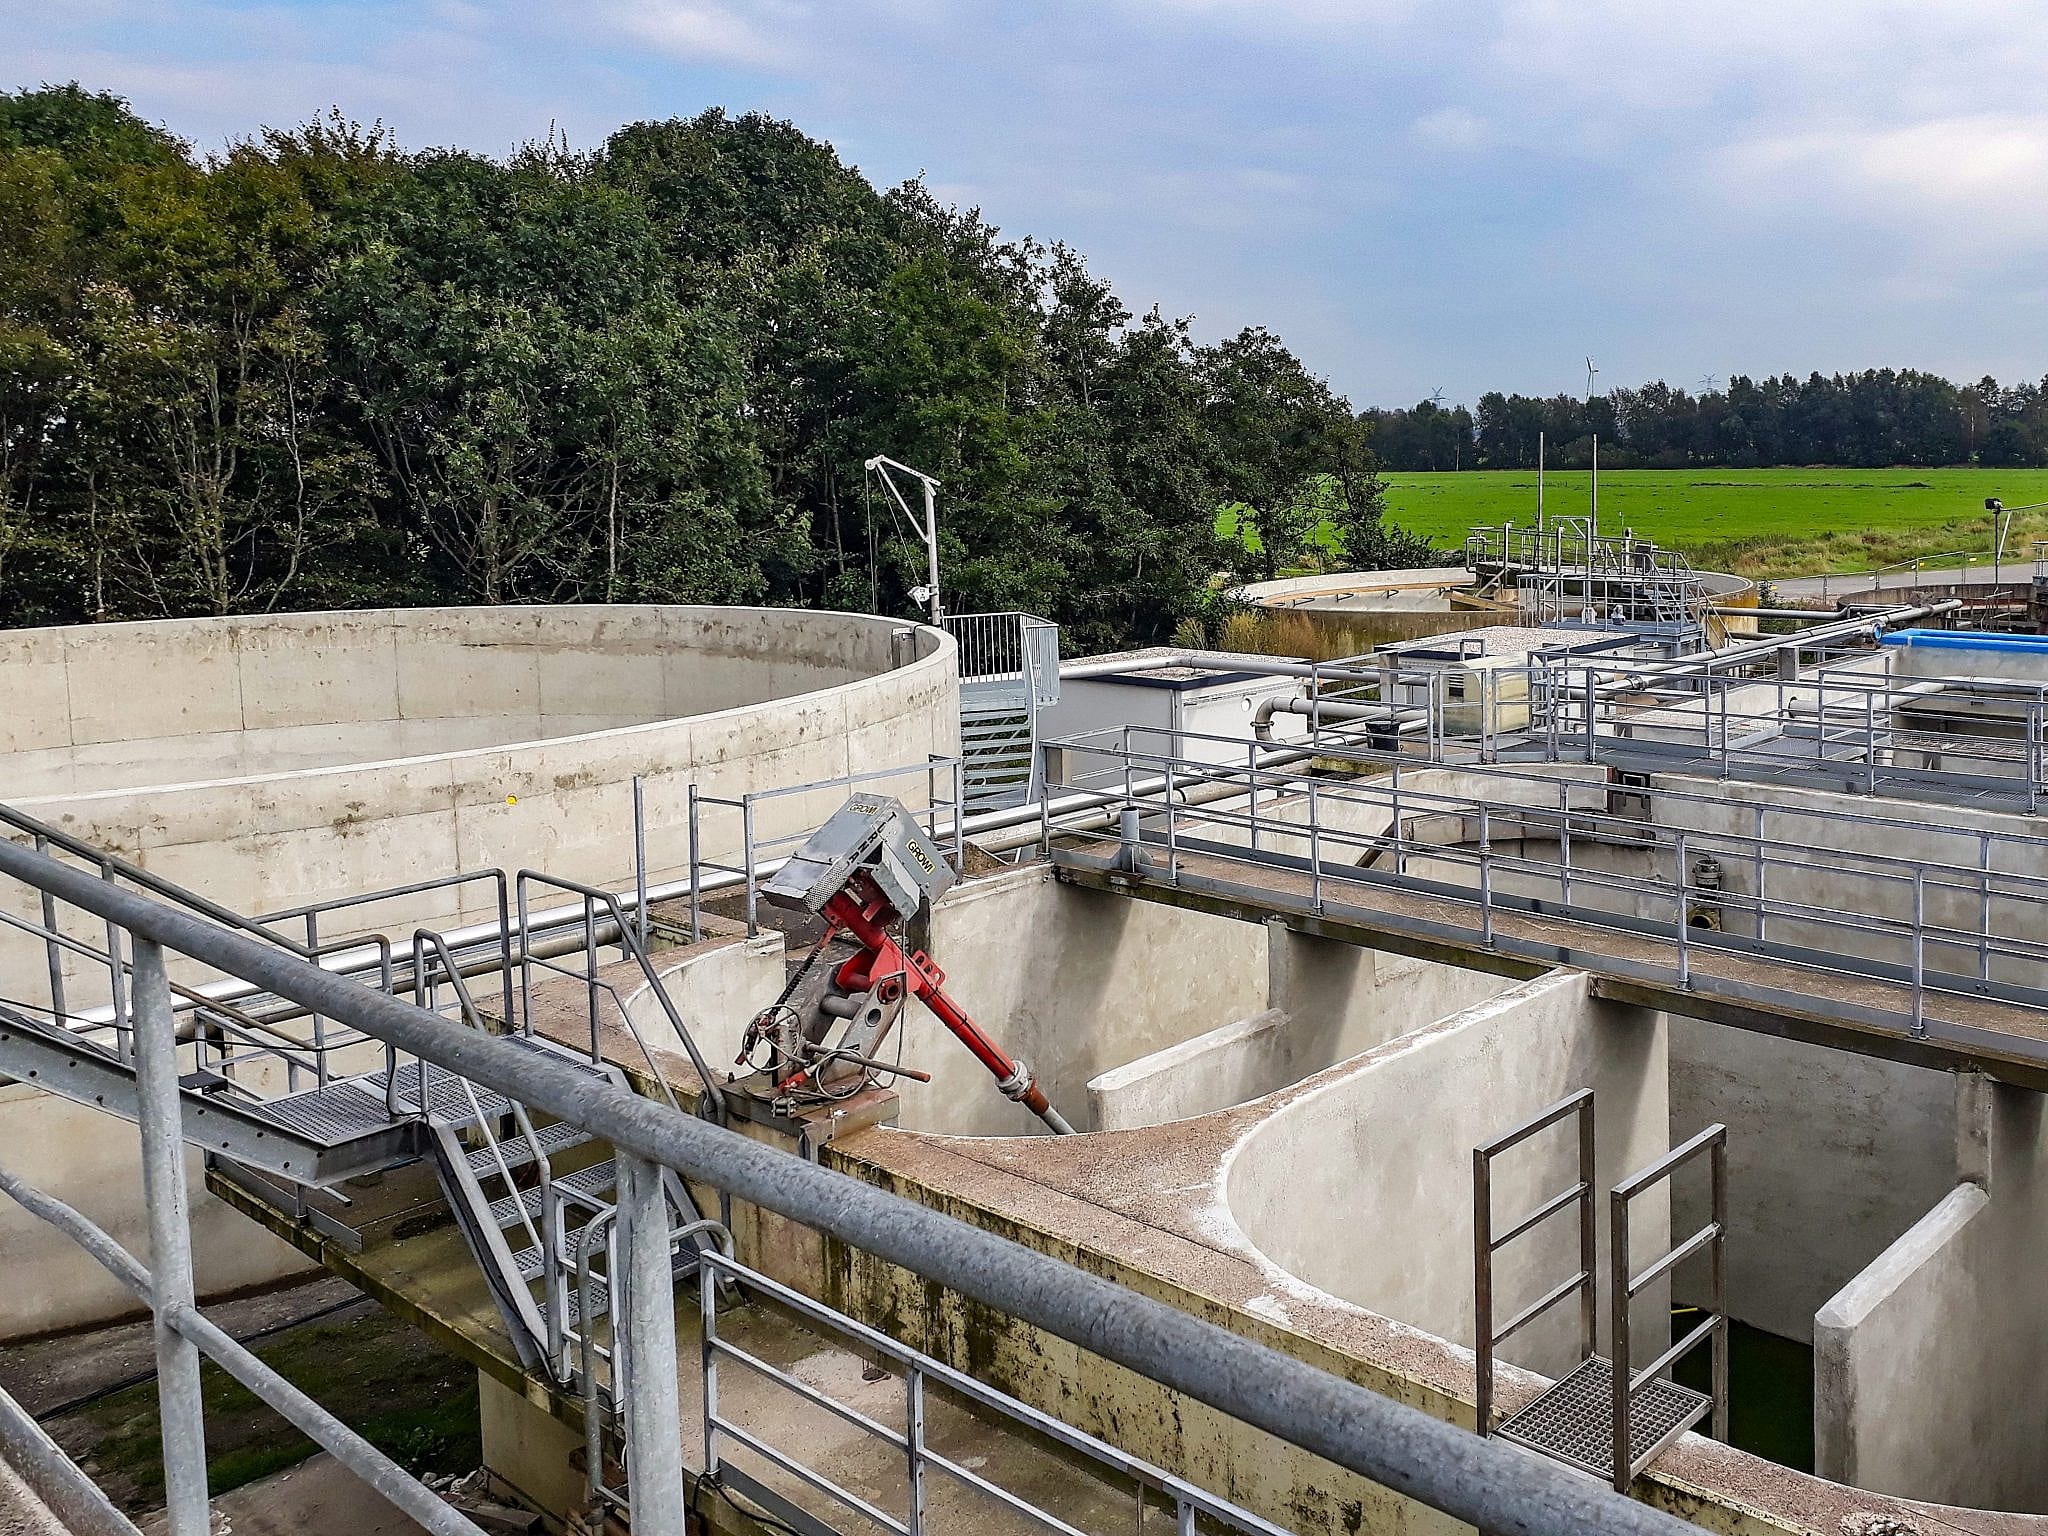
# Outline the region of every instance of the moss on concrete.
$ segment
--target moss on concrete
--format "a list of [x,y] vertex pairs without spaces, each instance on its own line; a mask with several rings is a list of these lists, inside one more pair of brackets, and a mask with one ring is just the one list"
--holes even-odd
[[[475,1372],[465,1363],[434,1348],[415,1328],[371,1307],[359,1315],[307,1324],[272,1337],[254,1349],[258,1356],[397,1461],[415,1473],[467,1471],[481,1461]],[[131,1513],[161,1507],[163,1490],[156,1384],[152,1381],[105,1396],[51,1422],[49,1429],[74,1457],[85,1459],[108,1492]],[[318,1448],[211,1361],[203,1367],[210,1488],[217,1495],[304,1460]]]

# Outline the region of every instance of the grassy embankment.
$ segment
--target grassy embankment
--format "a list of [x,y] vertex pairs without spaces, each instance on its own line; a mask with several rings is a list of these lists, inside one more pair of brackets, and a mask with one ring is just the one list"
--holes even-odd
[[[2048,500],[2048,470],[1957,469],[1608,470],[1600,476],[1600,523],[1603,534],[1630,528],[1645,538],[1687,551],[1698,565],[1756,577],[1871,570],[1917,557],[1969,554],[1988,561],[1992,542],[1991,515],[1982,509],[1986,496],[2000,496],[2008,507]],[[1534,524],[1537,479],[1533,470],[1386,475],[1390,520],[1454,550],[1474,525]],[[1545,507],[1549,514],[1584,515],[1589,505],[1590,475],[1580,470],[1545,476]],[[2007,559],[2025,563],[2032,539],[2048,539],[2048,510],[2014,516],[2006,540]],[[1220,513],[1217,528],[1227,536],[1236,526],[1234,511]]]

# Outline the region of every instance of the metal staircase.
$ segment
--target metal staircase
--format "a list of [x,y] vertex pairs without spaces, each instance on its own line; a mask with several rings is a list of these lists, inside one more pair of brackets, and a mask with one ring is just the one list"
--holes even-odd
[[961,751],[965,766],[965,801],[969,812],[1008,808],[1032,802],[1043,794],[1038,751],[1040,713],[1059,699],[1058,626],[1029,614],[1011,613],[948,615],[943,622],[959,646],[961,733]]
[[[198,979],[170,981],[182,1139],[292,1198],[307,1215],[307,1194],[423,1159],[429,1163],[524,1364],[610,1413],[618,1173],[609,1144],[435,1065],[303,1010],[260,988]],[[0,825],[31,835],[41,852],[79,861],[106,883],[129,885],[310,963],[351,961],[373,987],[630,1093],[637,1085],[599,1051],[598,1011],[609,997],[661,1096],[680,1106],[613,985],[594,975],[606,924],[703,1077],[707,1112],[718,1116],[723,1101],[644,947],[615,898],[527,870],[517,878],[517,926],[511,922],[514,881],[495,869],[246,919],[161,878],[0,805]],[[104,945],[83,939],[48,901],[40,922],[0,915],[47,950],[48,1004],[0,998],[0,1073],[131,1120],[140,1119],[131,954],[111,924]],[[420,928],[399,964],[385,935],[322,936],[319,922],[395,895],[472,882],[493,883],[504,921],[493,938],[462,940]],[[678,1174],[662,1171],[673,1274],[696,1273],[699,1252],[716,1233]],[[533,1031],[534,971],[554,973],[561,991],[591,1009],[588,1052]],[[542,942],[528,887],[577,895],[581,909],[568,934]],[[545,957],[566,948],[591,974]]]
[[[394,1098],[424,1120],[437,1175],[457,1225],[492,1291],[523,1364],[596,1400],[611,1391],[596,1369],[611,1362],[609,1345],[600,1339],[612,1311],[618,1171],[608,1145],[566,1122],[536,1117],[518,1101],[477,1088],[464,1079],[415,1060],[400,1067],[396,1081],[378,1073],[365,1086]],[[416,1001],[475,1030],[488,1028],[443,936],[421,929],[415,935]],[[688,1188],[673,1171],[663,1170],[664,1199],[672,1232],[693,1234],[673,1247],[672,1274],[694,1275],[707,1224]],[[504,1040],[628,1092],[633,1086],[623,1069],[537,1035],[514,1033]],[[659,977],[648,966],[645,979],[659,989]]]

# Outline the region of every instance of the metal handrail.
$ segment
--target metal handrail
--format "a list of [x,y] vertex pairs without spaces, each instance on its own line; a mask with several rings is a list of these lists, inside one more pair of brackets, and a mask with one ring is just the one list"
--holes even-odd
[[[1729,1351],[1724,1252],[1727,1227],[1727,1131],[1725,1125],[1713,1124],[1615,1186],[1611,1192],[1611,1327],[1614,1355],[1612,1377],[1614,1488],[1627,1493],[1636,1475],[1699,1417],[1698,1412],[1670,1429],[1640,1455],[1632,1455],[1631,1418],[1635,1395],[1649,1382],[1703,1343],[1713,1342],[1709,1404],[1713,1437],[1726,1439]],[[1631,1369],[1631,1305],[1635,1297],[1683,1261],[1704,1250],[1711,1258],[1709,1317],[1638,1372]],[[1671,1247],[1642,1271],[1634,1273],[1630,1245],[1629,1205],[1634,1199],[1703,1154],[1710,1160],[1710,1219],[1707,1225]]]
[[[1681,1536],[1692,1528],[1674,1516],[1621,1497],[1561,1467],[1541,1463],[1149,1297],[978,1228],[650,1100],[545,1055],[471,1030],[163,903],[140,896],[13,843],[0,842],[0,874],[116,924],[147,945],[167,947],[460,1073],[479,1085],[576,1124],[620,1151],[709,1184],[1069,1342],[1361,1476],[1481,1528],[1515,1528],[1536,1536]],[[648,1476],[681,1492],[676,1423],[629,1418],[629,1451],[647,1455]],[[170,1096],[143,1094],[143,1112],[177,1150],[175,1071],[157,1077]],[[683,1523],[679,1496],[673,1509],[658,1502],[635,1512],[646,1536],[677,1536]],[[137,1002],[147,1035],[168,1030],[168,1004],[153,993]],[[658,1358],[634,1379],[658,1391],[665,1373]],[[185,1468],[192,1450],[166,1439],[166,1454]],[[668,1319],[667,1347],[673,1348],[672,1318],[665,1307],[648,1309],[651,1322]],[[172,1536],[203,1533],[198,1523],[173,1522]],[[180,1251],[189,1236],[166,1236],[161,1252]],[[666,1367],[668,1415],[674,1415],[672,1359]],[[155,1163],[168,1169],[181,1160],[166,1154]]]
[[[1597,1291],[1596,1223],[1594,1203],[1595,1153],[1594,1092],[1589,1088],[1575,1092],[1477,1148],[1473,1155],[1473,1200],[1474,1204],[1476,1429],[1482,1437],[1492,1433],[1496,1346],[1575,1292],[1580,1298],[1581,1361],[1592,1356],[1596,1347]],[[1504,1328],[1493,1327],[1493,1259],[1501,1249],[1574,1204],[1578,1207],[1579,1269],[1574,1276],[1519,1312]],[[1495,1235],[1492,1211],[1491,1166],[1495,1158],[1566,1119],[1575,1117],[1579,1176],[1572,1186],[1510,1225],[1507,1232]]]
[[[736,798],[709,794],[692,782],[687,791],[688,893],[691,943],[702,937],[702,898],[706,885],[704,871],[727,874],[742,883],[746,931],[751,938],[759,933],[758,892],[763,866],[775,864],[774,849],[798,849],[817,828],[813,825],[766,839],[756,835],[755,806],[792,796],[813,796],[829,790],[854,790],[861,786],[923,776],[927,803],[922,812],[926,832],[936,846],[941,843],[939,810],[946,809],[955,872],[963,868],[966,821],[964,777],[966,764],[962,757],[931,753],[924,764],[846,774],[818,781],[746,791]],[[703,854],[701,818],[705,806],[737,811],[741,820],[739,863],[726,863]],[[933,776],[941,770],[951,773],[951,799],[940,799]]]
[[[1856,855],[1843,862],[1809,844],[1788,845],[1735,833],[1704,833],[1569,807],[1569,782],[1558,791],[1566,806],[1556,814],[1561,863],[1532,860],[1494,847],[1493,828],[1549,822],[1547,808],[1489,802],[1387,781],[1330,781],[1289,771],[1184,760],[1098,748],[1128,775],[1136,768],[1166,767],[1166,790],[1099,791],[1106,804],[1119,805],[1126,865],[1135,859],[1145,817],[1161,821],[1165,878],[1177,884],[1189,843],[1182,824],[1220,826],[1263,847],[1205,839],[1196,851],[1213,860],[1270,867],[1299,865],[1308,880],[1311,911],[1321,914],[1330,890],[1376,886],[1415,892],[1477,909],[1479,944],[1497,947],[1496,913],[1543,911],[1536,899],[1496,893],[1501,875],[1556,883],[1571,920],[1617,931],[1657,933],[1672,938],[1679,987],[1694,987],[1694,951],[1755,952],[1817,976],[1859,975],[1907,984],[1912,1034],[1925,1036],[1928,992],[1994,997],[2031,1007],[2048,1006],[2048,986],[1994,977],[1992,958],[2048,965],[2048,942],[1993,929],[1994,914],[2048,892],[2048,877],[1992,870],[1986,866],[1957,876],[1944,867],[1883,855]],[[1760,895],[1719,888],[1712,899],[1727,911],[1754,915],[1756,939],[1694,929],[1690,923],[1692,857],[1700,851],[1732,847],[1758,880]],[[1909,893],[1911,915],[1903,917],[1769,896],[1770,875],[1787,871],[1858,878]],[[1597,838],[1602,825],[1624,829],[1628,846],[1669,854],[1670,876],[1631,874],[1571,864],[1571,839]],[[1477,848],[1407,838],[1411,813],[1433,806],[1477,826]],[[1290,785],[1308,801],[1306,826],[1260,815],[1255,794],[1274,785]],[[1329,803],[1369,807],[1390,817],[1388,829],[1358,832],[1326,825]],[[1670,905],[1670,923],[1586,903],[1588,888],[1624,893],[1637,908],[1646,900]],[[1856,935],[1856,942],[1833,948],[1785,944],[1781,929],[1787,920],[1824,932]],[[1476,872],[1476,886],[1418,877],[1406,869],[1414,856]],[[1975,928],[1953,927],[1930,918],[1931,895],[1975,907]],[[1860,953],[1861,941],[1873,934],[1898,941],[1910,951],[1910,960],[1874,960]],[[1394,855],[1393,872],[1330,862],[1330,850]],[[1975,956],[1974,977],[1929,966],[1930,948]],[[1278,852],[1275,845],[1291,836],[1307,843],[1306,858]],[[1198,804],[1189,787],[1219,791],[1223,797]],[[1617,971],[1643,972],[1634,961],[1615,961]],[[1185,762],[1185,781],[1172,769]]]
[[[580,896],[585,904],[585,971],[579,976],[591,991],[591,1059],[601,1061],[595,996],[608,985],[597,975],[596,912],[601,908],[611,916],[622,956],[637,967],[683,1047],[699,1077],[703,1098],[721,1125],[730,1114],[725,1095],[654,968],[639,934],[627,918],[617,894],[535,870],[521,869],[516,878],[516,901],[521,937],[519,951],[523,967],[521,984],[523,1032],[531,1033],[531,968],[537,964],[570,976],[579,974],[536,956],[526,939],[529,885]],[[630,1012],[613,990],[621,1019],[671,1108],[679,1105]]]
[[[1498,824],[1555,824],[1597,841],[1604,833],[1638,847],[1713,851],[1729,856],[1740,868],[1785,869],[1887,881],[1968,896],[2014,899],[2048,897],[2048,877],[1986,867],[1959,874],[1949,865],[1879,852],[1834,853],[1823,843],[1789,843],[1748,833],[1681,828],[1607,811],[1550,808],[1404,784],[1398,770],[1391,779],[1335,781],[1287,768],[1264,768],[1091,746],[1087,750],[1116,759],[1123,772],[1139,767],[1164,773],[1177,767],[1183,789],[1191,784],[1238,785],[1246,795],[1280,788],[1317,796],[1323,803],[1452,816]],[[1715,897],[1724,904],[1869,931],[1873,926],[1909,936],[1918,932],[1942,942],[1996,938],[2002,954],[2026,953],[2048,960],[2048,942],[1929,924],[1723,889]],[[1219,804],[1197,805],[1156,792],[1129,798],[1126,806],[1224,825],[1250,825],[1251,814]],[[1868,827],[1925,830],[1925,825],[1824,809],[1750,803],[1756,814]],[[1688,889],[1683,868],[1673,882],[1589,869],[1570,871],[1573,881],[1681,899]],[[1424,844],[1413,851],[1452,862],[1486,862],[1515,872],[1556,876],[1559,866],[1487,850],[1482,856],[1454,845]],[[1320,839],[1362,851],[1381,851],[1403,843],[1401,823],[1385,834],[1351,832],[1316,819]],[[1986,846],[2048,847],[2048,840],[1969,828],[1941,830]],[[1489,779],[1535,783],[1567,797],[1576,781],[1488,770]],[[1646,787],[1629,793],[1726,808],[1728,801]],[[1259,824],[1264,837],[1286,836],[1292,824],[1274,820],[1269,813]],[[1608,791],[1612,786],[1579,782],[1575,786]],[[1347,871],[1332,878],[1365,878],[1363,872]],[[1116,790],[1097,791],[1112,804]]]
[[[927,1536],[922,1481],[926,1467],[936,1467],[1050,1529],[1066,1532],[1074,1528],[925,1444],[922,1405],[927,1382],[1010,1420],[1137,1483],[1174,1507],[1177,1531],[1192,1531],[1197,1517],[1251,1536],[1288,1536],[1280,1527],[995,1389],[734,1260],[729,1254],[706,1251],[699,1263],[706,1415],[706,1462],[709,1476],[720,1475],[719,1437],[732,1438],[899,1536]],[[718,1413],[715,1362],[720,1357],[732,1360],[903,1453],[910,1493],[907,1519],[898,1520],[754,1434],[749,1434]],[[892,1362],[903,1370],[906,1429],[901,1433],[719,1336],[716,1277],[726,1279],[820,1327],[845,1337],[863,1352]]]

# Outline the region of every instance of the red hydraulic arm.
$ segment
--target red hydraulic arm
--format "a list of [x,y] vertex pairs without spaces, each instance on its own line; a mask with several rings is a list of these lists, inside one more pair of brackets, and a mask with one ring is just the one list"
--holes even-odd
[[907,952],[882,926],[894,913],[878,896],[864,906],[850,888],[832,896],[821,914],[836,928],[846,931],[863,947],[842,965],[836,980],[844,991],[864,991],[873,977],[900,974],[908,988],[996,1078],[1001,1092],[1039,1116],[1057,1134],[1073,1134],[1073,1127],[1052,1107],[1032,1072],[993,1042],[943,989],[944,974],[923,951]]

